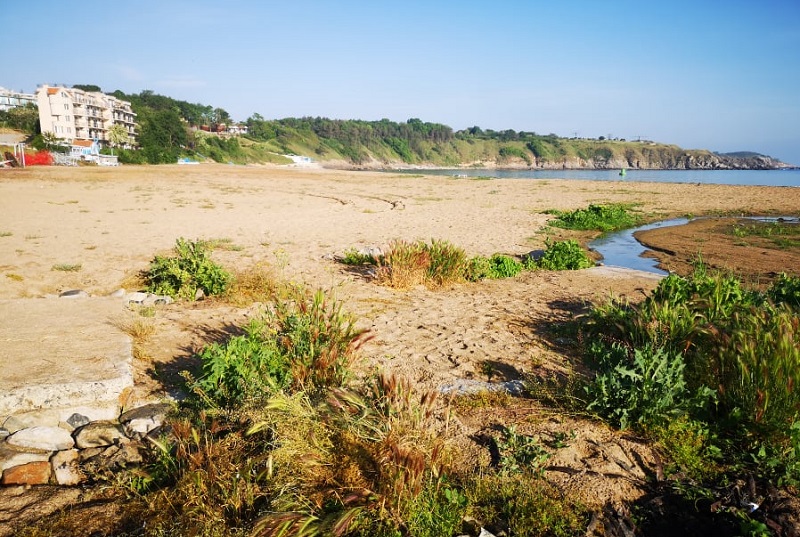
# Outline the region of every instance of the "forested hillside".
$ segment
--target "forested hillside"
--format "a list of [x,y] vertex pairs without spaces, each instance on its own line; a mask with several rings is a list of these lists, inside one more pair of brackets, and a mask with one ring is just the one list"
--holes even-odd
[[[612,169],[616,168],[667,169],[771,169],[785,166],[777,160],[751,152],[720,154],[705,150],[686,150],[676,146],[640,140],[565,138],[552,134],[507,130],[500,131],[484,130],[478,126],[456,132],[449,126],[413,118],[404,122],[348,120],[306,117],[269,120],[256,113],[247,119],[248,135],[234,136],[213,133],[219,125],[231,125],[231,117],[225,109],[178,100],[146,90],[136,94],[126,94],[118,90],[112,95],[130,102],[138,123],[138,148],[117,150],[122,163],[174,163],[181,157],[236,163],[288,163],[287,154],[304,155],[331,167],[375,168],[424,167],[483,167],[561,169]],[[0,126],[4,123],[37,135],[34,107],[0,115]],[[102,91],[99,87],[92,85],[76,85],[88,91]]]

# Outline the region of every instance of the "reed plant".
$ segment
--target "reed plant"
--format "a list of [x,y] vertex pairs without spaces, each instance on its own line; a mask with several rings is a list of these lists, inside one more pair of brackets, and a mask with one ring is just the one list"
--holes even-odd
[[379,282],[390,287],[401,289],[407,289],[425,283],[430,263],[430,254],[423,242],[411,242],[402,240],[392,241],[378,265],[377,278]]

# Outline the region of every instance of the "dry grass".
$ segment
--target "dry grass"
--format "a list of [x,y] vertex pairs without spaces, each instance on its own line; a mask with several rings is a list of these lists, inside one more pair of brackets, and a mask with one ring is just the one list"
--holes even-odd
[[225,295],[226,300],[237,306],[244,306],[259,302],[267,302],[279,292],[281,284],[275,270],[267,262],[261,262],[247,268],[234,272],[234,278]]
[[133,355],[135,359],[148,360],[149,356],[144,349],[145,345],[150,341],[156,330],[154,318],[154,311],[150,308],[142,308],[137,312],[133,312],[127,317],[123,319],[119,319],[112,324],[131,337],[133,342]]

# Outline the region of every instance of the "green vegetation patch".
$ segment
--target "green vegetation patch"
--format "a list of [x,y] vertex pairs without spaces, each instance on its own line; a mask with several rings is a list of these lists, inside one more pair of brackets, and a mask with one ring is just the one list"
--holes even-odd
[[209,243],[204,241],[190,241],[179,237],[174,248],[175,256],[157,256],[152,260],[149,268],[144,275],[148,292],[193,300],[200,289],[206,296],[220,295],[225,292],[230,284],[232,279],[231,275],[221,266],[211,260]]
[[578,270],[594,266],[594,262],[590,259],[578,242],[572,239],[561,241],[547,242],[547,246],[541,258],[532,263],[538,268],[546,270]]
[[783,275],[764,293],[745,287],[739,279],[723,273],[710,273],[700,264],[690,278],[669,275],[641,304],[634,306],[612,302],[595,308],[583,336],[589,358],[597,373],[586,389],[590,408],[619,426],[647,430],[669,430],[670,421],[685,419],[688,442],[695,446],[692,452],[706,454],[709,465],[720,463],[728,468],[746,468],[763,478],[780,483],[800,483],[800,436],[793,432],[800,429],[800,391],[794,389],[800,381],[800,322],[798,318],[800,279]]
[[591,204],[585,209],[579,209],[572,211],[548,211],[547,214],[553,214],[557,217],[549,225],[565,229],[578,230],[591,230],[605,232],[613,231],[633,227],[638,224],[638,219],[630,213],[628,206],[620,204],[599,205]]

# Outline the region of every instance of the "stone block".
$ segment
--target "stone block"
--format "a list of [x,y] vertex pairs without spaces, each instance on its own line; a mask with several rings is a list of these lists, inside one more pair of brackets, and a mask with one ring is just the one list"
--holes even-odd
[[26,464],[5,469],[0,480],[0,484],[7,486],[14,485],[24,485],[28,486],[37,485],[44,485],[49,483],[52,475],[52,469],[49,461],[42,461],[38,462],[31,462]]
[[94,422],[76,430],[73,435],[75,440],[75,444],[79,449],[107,446],[117,443],[124,438],[124,433],[120,424],[113,422]]
[[0,472],[11,467],[23,465],[32,462],[48,461],[53,452],[47,451],[30,450],[12,446],[6,443],[0,443]]
[[86,480],[85,474],[81,471],[79,463],[80,458],[78,450],[72,449],[70,450],[60,451],[54,454],[50,460],[53,473],[56,483],[63,486],[72,486],[77,485]]
[[29,448],[46,451],[56,451],[70,449],[74,446],[75,442],[69,432],[59,427],[55,427],[36,426],[19,430],[8,437],[5,441],[10,445],[23,448]]

